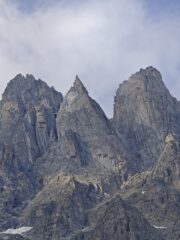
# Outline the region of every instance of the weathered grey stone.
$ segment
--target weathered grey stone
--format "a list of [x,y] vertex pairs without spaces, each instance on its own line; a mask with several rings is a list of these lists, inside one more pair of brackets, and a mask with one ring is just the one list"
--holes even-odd
[[31,198],[36,190],[37,185],[36,185],[34,176],[31,170],[31,167],[37,158],[43,155],[46,151],[49,144],[53,138],[57,138],[56,123],[55,116],[59,109],[62,99],[62,95],[54,90],[53,88],[49,88],[46,83],[40,80],[35,80],[32,75],[28,75],[25,77],[21,75],[17,75],[7,86],[0,103],[0,171],[1,185],[0,208],[0,215],[6,216],[5,219],[0,227],[1,228],[6,226],[6,222],[10,217],[10,223],[11,221],[12,215],[17,216],[23,206],[23,202]]
[[161,154],[159,159],[152,169],[142,173],[131,177],[121,188],[120,195],[131,204],[140,210],[149,221],[164,235],[165,239],[171,240],[179,239],[180,233],[179,227],[180,225],[180,200],[180,153],[179,142],[175,135],[168,134],[165,140],[166,141],[165,146]]
[[113,198],[109,197],[102,191],[101,186],[97,183],[95,179],[87,179],[81,176],[71,177],[60,174],[47,185],[35,198],[24,211],[24,217],[26,219],[26,224],[33,226],[33,231],[29,237],[34,240],[37,239],[41,240],[42,239],[46,240],[52,239],[57,240],[61,239],[78,240],[82,239],[86,240],[93,239],[108,239],[122,239],[147,240],[163,239],[159,233],[144,219],[138,211],[127,204],[118,196]]
[[115,196],[115,197],[102,204],[91,210],[90,217],[92,222],[90,226],[81,230],[81,231],[71,238],[69,239],[76,240],[92,240],[90,239],[99,240],[107,240],[111,239],[116,240],[122,239],[123,240],[129,239],[134,240],[150,240],[163,239],[160,233],[149,224],[138,211],[124,202],[119,196]]
[[87,211],[94,207],[104,199],[104,195],[101,188],[95,180],[91,179],[87,180],[86,178],[79,176],[69,176],[61,173],[55,177],[43,188],[30,203],[24,211],[23,216],[25,220],[25,225],[33,226],[33,232],[31,232],[31,239],[48,239],[46,240],[52,239],[56,240],[61,239],[68,236],[79,229],[87,225]]
[[[64,99],[61,94],[50,88],[42,80],[35,80],[32,75],[23,76],[19,75],[8,84],[0,104],[0,230],[4,231],[9,228],[25,226],[31,226],[32,230],[24,235],[14,235],[14,239],[26,239],[26,235],[30,240],[107,240],[111,239],[118,240],[160,240],[179,239],[179,232],[180,166],[179,130],[180,106],[179,102],[172,97],[162,81],[162,77],[156,69],[150,67],[135,74],[127,81],[120,85],[115,98],[114,115],[112,120],[108,119],[101,108],[89,95],[85,87],[77,76],[73,86],[68,92]],[[2,239],[13,239],[8,235],[0,235]]]
[[179,134],[179,125],[180,121],[179,114],[179,103],[176,99],[172,97],[163,82],[161,74],[154,67],[149,67],[145,69],[141,69],[138,73],[134,74],[126,81],[120,85],[115,98],[113,122],[124,140],[126,146],[129,147],[129,152],[131,152],[131,161],[134,172],[146,170],[156,162],[163,148],[165,136],[170,132]]
[[98,174],[95,169],[102,173],[106,174],[106,172],[116,173],[120,176],[120,171],[125,172],[126,162],[124,155],[125,152],[120,140],[111,124],[98,104],[89,96],[87,91],[77,76],[74,84],[65,97],[57,116],[57,124],[58,140],[57,144],[52,146],[47,155],[42,159],[37,162],[38,167],[40,164],[41,175],[45,175],[45,173],[52,176],[58,171],[72,172],[81,173],[88,168],[90,173],[95,175]]

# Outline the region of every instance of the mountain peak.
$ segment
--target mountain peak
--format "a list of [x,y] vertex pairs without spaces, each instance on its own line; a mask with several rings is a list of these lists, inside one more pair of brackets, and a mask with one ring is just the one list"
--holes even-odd
[[77,74],[74,82],[73,86],[74,87],[69,90],[71,91],[73,88],[73,92],[74,90],[78,91],[79,94],[85,93],[89,93],[88,92],[87,90],[80,79],[78,75]]
[[152,73],[156,72],[160,73],[156,68],[152,66],[149,66],[144,69],[142,67],[139,72]]
[[130,77],[129,80],[142,80],[146,81],[151,80],[151,81],[155,80],[157,82],[160,80],[163,85],[162,78],[162,76],[160,72],[155,68],[152,66],[150,66],[144,69],[141,68],[141,69]]
[[74,85],[83,85],[78,75],[77,74],[74,82]]
[[[16,103],[19,110],[19,106],[22,110],[23,107],[23,113],[26,108],[31,106],[40,101],[40,99],[45,99],[50,102],[49,103],[49,104],[56,105],[57,102],[62,101],[62,94],[58,92],[54,89],[49,87],[45,82],[39,79],[37,81],[35,78],[32,74],[28,74],[25,76],[21,75],[23,74],[18,74],[8,83],[6,88],[2,96],[2,103],[5,104],[10,103],[8,104]],[[59,109],[59,105],[58,104],[57,109]]]
[[13,80],[23,78],[25,77],[20,73],[16,75]]
[[[133,156],[137,155],[137,163],[139,168],[139,162],[142,160],[146,170],[154,162],[155,162],[162,149],[167,132],[177,132],[178,130],[177,122],[178,116],[178,110],[177,101],[171,96],[162,79],[160,72],[153,67],[148,67],[145,69],[140,69],[140,71],[134,74],[126,81],[121,84],[120,85],[115,97],[114,112],[114,116],[113,121],[119,131],[131,146],[130,148],[134,150]],[[153,148],[153,151],[149,150]],[[150,157],[152,161],[149,161]]]
[[20,73],[16,75],[10,82],[10,83],[13,82],[17,82],[22,81],[20,82],[25,81],[26,81],[26,82],[31,80],[32,81],[36,80],[33,74],[29,74],[27,73],[24,77],[24,75]]
[[32,85],[35,81],[36,80],[32,74],[26,74],[26,76],[25,76],[20,73],[16,75],[7,85],[5,92],[13,89],[17,91],[19,91],[23,88],[27,88]]
[[20,73],[21,74],[16,75],[7,85],[7,86],[3,95],[10,95],[18,93],[22,93],[24,91],[29,90],[33,88],[49,88],[46,82],[43,81],[39,79],[37,79],[31,74],[26,74],[25,76]]

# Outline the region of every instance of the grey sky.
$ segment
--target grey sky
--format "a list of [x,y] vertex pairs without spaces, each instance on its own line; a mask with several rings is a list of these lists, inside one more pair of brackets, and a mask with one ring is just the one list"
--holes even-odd
[[0,62],[1,66],[0,71],[1,80],[0,85],[0,94],[3,91],[8,81],[20,72],[24,74],[29,73],[34,74],[36,78],[40,78],[46,81],[50,85],[54,85],[56,89],[65,94],[72,84],[77,73],[93,97],[97,100],[108,115],[112,116],[113,99],[119,83],[126,79],[140,68],[152,65],[159,69],[163,75],[165,81],[173,94],[180,99],[180,45],[179,41],[180,37],[180,1],[154,0],[86,0],[77,0],[72,1],[58,0],[54,1],[40,0],[36,1],[32,0],[0,0]]

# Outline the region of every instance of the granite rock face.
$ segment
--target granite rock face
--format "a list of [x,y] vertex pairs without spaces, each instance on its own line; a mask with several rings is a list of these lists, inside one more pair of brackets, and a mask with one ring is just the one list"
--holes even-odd
[[[20,132],[24,131],[26,134],[26,143],[27,147],[32,148],[31,152],[28,151],[28,156],[29,162],[33,162],[34,159],[43,154],[46,150],[49,142],[52,137],[57,138],[55,116],[59,109],[61,103],[63,99],[62,95],[53,89],[48,87],[46,83],[40,80],[36,80],[32,75],[28,75],[25,77],[21,75],[17,75],[14,79],[10,81],[3,95],[2,100],[0,106],[1,112],[0,133],[3,141],[8,143],[12,140],[12,136],[18,140],[22,137]],[[23,154],[18,154],[21,156]]]
[[[179,202],[180,196],[180,146],[179,124],[180,120],[180,103],[170,95],[162,80],[161,74],[151,66],[131,76],[128,81],[122,83],[116,93],[113,119],[109,120],[99,105],[89,95],[83,84],[77,76],[73,85],[64,97],[41,80],[37,80],[31,75],[24,76],[18,75],[8,84],[0,104],[0,239],[57,240],[107,240],[111,239],[134,240],[178,240],[180,236],[179,226],[180,222]],[[10,228],[30,228],[31,230],[22,234],[11,235],[3,233]]]
[[52,239],[56,240],[61,239],[81,240],[100,239],[106,240],[111,239],[135,239],[146,240],[164,239],[152,225],[134,208],[127,204],[118,196],[112,198],[104,192],[95,179],[87,179],[81,176],[71,177],[60,174],[47,186],[39,193],[24,211],[25,223],[35,227],[29,236],[33,240],[37,239],[41,240]]
[[179,203],[180,195],[180,154],[179,139],[177,139],[175,135],[168,134],[165,140],[165,145],[163,150],[158,160],[151,170],[136,175],[131,177],[128,181],[121,186],[120,195],[125,199],[129,201],[129,203],[139,209],[151,223],[153,225],[162,232],[166,239],[179,239],[180,235],[180,220],[179,216],[180,212],[180,201]]
[[61,173],[51,180],[49,184],[44,187],[35,197],[30,203],[24,211],[23,214],[25,220],[24,224],[28,225],[33,226],[32,239],[63,239],[67,237],[73,233],[86,227],[88,223],[87,215],[88,211],[94,207],[99,203],[102,202],[105,197],[100,186],[95,180],[91,179],[87,179],[78,175],[79,176],[69,176],[64,173]]
[[142,215],[134,208],[127,204],[118,196],[117,196],[110,200],[106,202],[102,205],[97,207],[97,208],[92,210],[90,217],[93,224],[89,227],[80,231],[80,232],[71,238],[74,240],[80,240],[84,239],[88,240],[93,239],[97,240],[101,239],[105,240],[112,239],[117,240],[121,239],[124,240],[129,239],[144,240],[155,239],[153,240],[159,239],[163,239],[160,233],[150,225]]
[[119,132],[119,134],[123,136],[126,146],[129,146],[129,150],[132,155],[133,168],[134,172],[145,170],[152,166],[158,158],[163,148],[165,136],[169,133],[174,133],[179,134],[179,124],[180,120],[179,115],[179,104],[177,100],[171,96],[168,90],[162,81],[162,77],[158,70],[152,67],[145,68],[147,69],[142,69],[138,72],[134,74],[126,81],[121,84],[120,85],[115,97],[114,111],[113,122]]
[[40,80],[35,80],[32,75],[28,75],[25,77],[21,75],[17,75],[8,85],[2,97],[2,101],[0,103],[0,187],[1,191],[0,204],[0,214],[2,214],[2,218],[5,225],[8,218],[8,215],[12,221],[12,215],[17,216],[23,205],[23,201],[28,200],[36,190],[36,186],[34,176],[31,171],[31,167],[37,158],[41,156],[45,153],[48,146],[51,141],[55,141],[57,137],[56,123],[55,116],[59,109],[62,101],[62,95],[53,89],[48,87],[46,83]]
[[[77,76],[73,87],[70,89],[65,98],[62,105],[57,118],[58,134],[59,139],[60,139],[69,132],[75,140],[75,138],[79,138],[81,142],[85,144],[89,150],[89,157],[79,155],[80,160],[82,165],[87,165],[94,161],[98,162],[104,167],[110,170],[118,171],[122,163],[123,165],[123,160],[121,156],[122,151],[122,147],[120,141],[117,137],[114,130],[111,125],[109,121],[100,107],[94,100],[90,98],[87,91],[80,80]],[[77,146],[81,146],[81,144],[77,144]]]
[[115,130],[101,108],[89,95],[87,91],[78,77],[77,76],[74,84],[68,92],[64,99],[60,109],[57,115],[57,128],[58,142],[51,147],[47,155],[43,159],[39,159],[36,166],[41,171],[40,175],[45,176],[53,176],[59,171],[74,173],[86,173],[99,177],[101,172],[103,176],[109,174],[116,174],[118,177],[123,179],[126,169],[125,151],[119,138]]

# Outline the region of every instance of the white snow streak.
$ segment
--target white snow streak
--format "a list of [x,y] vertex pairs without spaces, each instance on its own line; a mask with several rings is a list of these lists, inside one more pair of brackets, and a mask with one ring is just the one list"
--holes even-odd
[[159,226],[153,225],[154,228],[159,229],[167,229],[167,227],[161,226]]
[[13,229],[8,229],[5,231],[0,233],[1,234],[13,234],[13,235],[17,234],[22,235],[22,234],[30,231],[31,229],[32,231],[32,227],[19,227],[21,228]]

